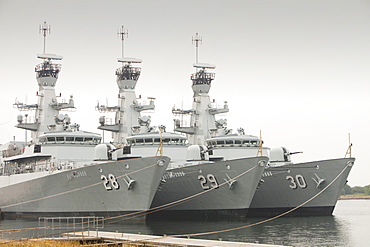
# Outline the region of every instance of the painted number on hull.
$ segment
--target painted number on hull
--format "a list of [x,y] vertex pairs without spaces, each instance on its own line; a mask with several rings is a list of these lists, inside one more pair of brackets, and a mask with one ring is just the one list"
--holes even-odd
[[303,176],[299,174],[295,176],[295,178],[292,176],[287,176],[286,179],[290,181],[290,183],[289,187],[293,189],[297,189],[298,187],[298,186],[303,189],[305,189],[307,186],[307,184]]
[[118,190],[120,186],[119,185],[116,178],[113,174],[109,174],[107,178],[105,175],[101,175],[101,179],[103,180],[103,184],[106,190],[112,190],[113,188],[117,190]]
[[208,174],[206,177],[202,175],[200,175],[198,176],[198,180],[200,180],[200,184],[203,189],[206,190],[211,188],[211,187],[216,189],[217,187],[218,189],[219,185],[216,178],[213,174]]

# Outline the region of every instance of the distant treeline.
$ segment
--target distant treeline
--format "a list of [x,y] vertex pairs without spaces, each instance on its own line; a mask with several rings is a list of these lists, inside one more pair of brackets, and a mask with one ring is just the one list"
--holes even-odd
[[370,185],[364,186],[365,187],[357,186],[351,187],[347,184],[346,184],[343,189],[341,194],[344,195],[350,195],[359,194],[370,195]]

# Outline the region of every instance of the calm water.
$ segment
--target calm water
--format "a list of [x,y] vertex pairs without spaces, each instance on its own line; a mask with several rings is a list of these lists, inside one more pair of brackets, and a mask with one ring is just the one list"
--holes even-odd
[[[370,200],[343,200],[338,202],[333,216],[317,217],[311,217],[279,218],[269,222],[254,226],[232,231],[195,237],[193,238],[200,238],[217,240],[218,239],[234,241],[253,242],[257,242],[267,244],[275,244],[295,246],[348,246],[355,247],[370,246]],[[242,220],[198,221],[197,220],[187,221],[171,221],[151,220],[146,222],[140,221],[106,223],[103,231],[112,231],[160,235],[187,234],[222,230],[245,226],[263,220],[262,217]],[[7,219],[0,222],[0,229],[7,229],[30,228],[38,226],[38,222],[33,220],[20,219],[12,220]],[[42,236],[45,231],[35,230],[31,230],[19,233],[0,233],[0,238],[14,238]]]

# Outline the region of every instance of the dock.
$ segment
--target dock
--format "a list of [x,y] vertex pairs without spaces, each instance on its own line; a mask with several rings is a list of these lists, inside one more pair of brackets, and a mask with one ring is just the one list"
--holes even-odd
[[189,238],[182,238],[167,236],[145,235],[141,234],[121,233],[115,232],[93,231],[86,231],[82,232],[78,232],[63,234],[71,240],[84,240],[88,239],[90,240],[94,239],[106,242],[125,244],[135,244],[135,246],[179,246],[184,247],[188,246],[195,247],[279,247],[286,247],[281,245],[270,245],[254,243],[248,243],[227,241],[217,240],[193,239]]

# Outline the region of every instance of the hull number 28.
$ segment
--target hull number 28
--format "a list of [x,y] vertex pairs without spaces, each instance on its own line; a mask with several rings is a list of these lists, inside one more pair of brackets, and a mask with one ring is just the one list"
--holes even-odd
[[118,190],[120,187],[119,183],[118,183],[116,178],[113,174],[109,174],[108,177],[104,175],[101,175],[101,180],[103,180],[103,184],[106,190],[110,190],[114,189]]
[[215,188],[215,189],[219,187],[219,185],[216,178],[213,174],[207,174],[207,176],[200,175],[198,176],[198,180],[200,180],[200,184],[203,189],[206,190],[211,188]]

